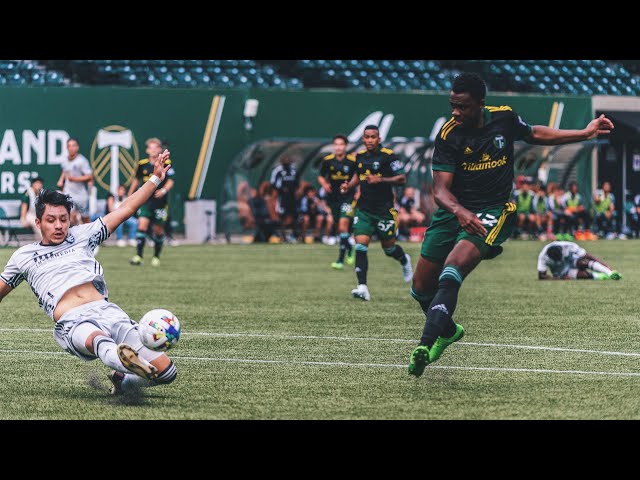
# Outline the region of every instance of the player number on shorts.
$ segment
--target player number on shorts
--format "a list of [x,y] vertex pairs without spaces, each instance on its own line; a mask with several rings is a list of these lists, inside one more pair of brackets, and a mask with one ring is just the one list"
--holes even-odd
[[378,222],[378,230],[385,232],[394,227],[396,221],[392,220],[388,220],[386,221],[382,220]]
[[483,225],[491,227],[495,226],[498,220],[497,219],[494,215],[487,213],[478,213],[477,216],[481,221]]

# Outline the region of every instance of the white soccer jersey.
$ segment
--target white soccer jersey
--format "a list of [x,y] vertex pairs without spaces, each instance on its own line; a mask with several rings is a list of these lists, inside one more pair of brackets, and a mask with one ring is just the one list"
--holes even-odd
[[70,228],[64,242],[55,246],[44,246],[39,243],[35,243],[21,247],[12,255],[0,277],[9,286],[15,288],[25,279],[38,299],[40,307],[53,319],[53,313],[57,304],[67,290],[75,286],[93,281],[97,289],[107,298],[108,294],[103,277],[103,269],[94,257],[94,252],[97,246],[111,235],[101,217],[94,222]]
[[[89,161],[82,154],[78,154],[73,160],[64,159],[61,164],[62,169],[66,176],[78,177],[93,173],[89,163]],[[84,198],[88,192],[86,182],[74,182],[70,181],[65,178],[63,193],[70,195],[73,199],[74,195]]]
[[[562,277],[566,275],[571,268],[576,268],[576,261],[587,253],[585,249],[573,242],[565,241],[554,241],[545,246],[539,255],[537,268],[539,272],[546,272],[548,267],[554,277]],[[562,250],[562,257],[560,261],[556,262],[547,256],[547,250],[552,246],[560,246]]]

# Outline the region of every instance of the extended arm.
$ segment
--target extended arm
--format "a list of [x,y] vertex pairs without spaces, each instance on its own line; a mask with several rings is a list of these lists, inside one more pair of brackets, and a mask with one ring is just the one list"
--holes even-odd
[[[110,232],[112,232],[122,223],[131,216],[150,198],[157,188],[156,184],[149,180],[137,191],[130,196],[114,211],[106,215],[103,220]],[[159,180],[158,185],[165,177],[167,171],[171,168],[170,164],[165,166],[164,163],[169,156],[168,150],[165,150],[159,157],[154,166],[154,174]]]
[[6,283],[2,280],[0,278],[0,303],[3,299],[3,298],[13,291],[13,288],[11,287]]
[[156,198],[160,198],[167,195],[169,191],[174,185],[174,180],[172,179],[168,179],[163,187],[159,189],[154,193],[154,197]]
[[371,184],[384,183],[389,183],[395,185],[404,185],[406,182],[406,175],[404,174],[394,176],[390,177],[386,177],[371,175],[367,175],[367,182]]
[[64,186],[65,175],[64,171],[62,171],[58,181],[56,185],[57,185],[58,188],[62,189]]
[[545,145],[557,145],[578,142],[591,139],[601,134],[608,134],[614,127],[612,122],[602,114],[601,116],[593,120],[583,130],[574,130],[556,129],[540,125],[536,125],[532,127],[532,135],[527,139],[527,143]]
[[67,177],[67,180],[74,182],[87,182],[93,179],[93,175],[91,174],[84,174],[86,175],[78,176],[71,176]]
[[433,171],[434,187],[434,195],[437,205],[456,216],[462,228],[468,233],[483,236],[487,235],[487,231],[478,217],[472,212],[462,206],[451,192],[450,189],[453,182],[454,173],[442,171]]
[[328,193],[332,193],[331,188],[331,184],[324,176],[320,175],[316,178],[321,187]]

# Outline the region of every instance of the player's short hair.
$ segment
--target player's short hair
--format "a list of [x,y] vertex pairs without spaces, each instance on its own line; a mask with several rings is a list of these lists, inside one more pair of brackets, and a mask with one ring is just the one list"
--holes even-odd
[[552,260],[556,261],[556,262],[561,260],[562,258],[562,249],[559,245],[555,245],[550,247],[547,249],[547,254]]
[[46,205],[64,206],[68,213],[70,214],[73,204],[70,196],[54,190],[43,189],[41,191],[36,199],[35,205],[36,213],[36,217],[41,221]]
[[79,147],[79,140],[78,142],[77,138],[73,137],[69,137],[66,142],[67,144],[72,141],[76,142],[76,143]]
[[346,136],[343,134],[336,134],[335,136],[334,134],[333,141],[334,141],[338,139],[342,139],[346,145],[347,144],[349,143],[347,136]]
[[40,177],[35,177],[31,179],[31,185],[32,185],[37,182],[39,182],[43,184],[44,186],[44,180]]
[[314,191],[316,190],[314,186],[312,185],[306,185],[303,190],[303,196],[306,196],[310,191]]
[[154,137],[147,139],[145,142],[145,146],[149,146],[150,143],[154,143],[158,144],[158,146],[162,147],[163,143],[160,139],[156,137]]
[[463,72],[454,78],[451,89],[455,94],[464,93],[469,93],[472,98],[477,101],[483,101],[485,98],[487,89],[486,84],[480,76],[472,72]]
[[370,125],[365,126],[364,131],[369,130],[374,130],[379,131],[379,127],[377,125],[373,124],[368,124]]

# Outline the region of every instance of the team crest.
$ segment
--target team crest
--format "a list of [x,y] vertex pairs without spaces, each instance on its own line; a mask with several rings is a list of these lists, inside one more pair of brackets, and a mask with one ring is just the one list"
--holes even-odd
[[376,161],[374,161],[372,166],[373,170],[378,170],[380,166],[380,162]]
[[506,143],[505,139],[503,135],[499,134],[500,135],[496,135],[493,141],[495,147],[499,149],[503,149],[505,147]]
[[346,172],[348,172],[349,169],[347,165],[344,165],[343,167],[343,171]]
[[73,244],[75,241],[75,239],[73,235],[69,233],[66,238],[65,241],[71,244]]

